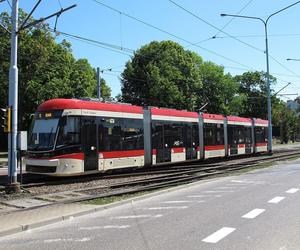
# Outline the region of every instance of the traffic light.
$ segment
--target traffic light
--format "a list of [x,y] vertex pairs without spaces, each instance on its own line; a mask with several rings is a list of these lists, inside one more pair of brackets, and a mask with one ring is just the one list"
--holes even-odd
[[1,110],[3,111],[3,115],[2,119],[3,121],[2,128],[3,126],[3,131],[7,133],[11,132],[11,107],[6,107],[8,108],[1,108]]

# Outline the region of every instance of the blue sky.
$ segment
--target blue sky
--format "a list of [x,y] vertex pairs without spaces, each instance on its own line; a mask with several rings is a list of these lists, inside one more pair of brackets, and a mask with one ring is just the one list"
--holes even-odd
[[[61,16],[58,22],[58,30],[68,33],[135,50],[154,40],[172,40],[178,42],[183,46],[198,53],[204,60],[208,60],[225,67],[225,71],[235,75],[250,70],[266,70],[264,28],[261,22],[254,20],[235,18],[229,23],[223,31],[238,38],[240,41],[231,38],[208,25],[177,7],[168,0],[139,1],[135,0],[59,0],[43,0],[33,15],[36,19],[46,16],[60,9],[60,2],[63,8],[73,4],[77,4],[76,8],[69,11]],[[269,39],[270,71],[279,81],[274,90],[279,90],[289,82],[293,82],[281,93],[292,94],[300,93],[300,62],[286,60],[286,58],[300,58],[300,3],[293,7],[273,17],[268,24]],[[277,0],[234,0],[212,0],[208,1],[202,0],[173,0],[178,4],[191,11],[199,17],[220,29],[232,19],[228,17],[220,17],[220,13],[225,13],[256,16],[264,19],[270,14],[295,2],[290,0],[281,1]],[[65,38],[72,43],[73,52],[76,58],[87,58],[92,65],[104,69],[112,68],[112,72],[104,70],[102,76],[112,89],[113,97],[119,93],[121,88],[119,78],[125,64],[130,58],[129,52],[119,50],[113,51],[59,35],[57,41]],[[177,36],[177,38],[157,30],[127,17],[123,13],[130,15]],[[20,7],[29,12],[38,0],[19,0]],[[10,7],[6,2],[1,2],[0,11],[9,11]],[[103,3],[120,11],[120,14],[98,3]],[[191,46],[188,42],[194,43],[201,42],[197,46]],[[53,28],[55,19],[51,19],[50,23]],[[217,34],[217,39],[208,39]],[[282,98],[287,101],[287,96]],[[292,99],[296,96],[288,96]]]

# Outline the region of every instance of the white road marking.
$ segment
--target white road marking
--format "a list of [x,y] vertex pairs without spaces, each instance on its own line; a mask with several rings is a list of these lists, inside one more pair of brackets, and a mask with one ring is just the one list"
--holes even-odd
[[266,210],[264,209],[253,209],[253,210],[242,216],[242,218],[245,218],[252,219],[256,217],[260,214],[264,212]]
[[191,195],[187,196],[187,198],[199,198],[208,197],[208,195]]
[[83,242],[90,241],[91,239],[87,237],[83,237],[85,238],[64,238],[50,239],[44,240],[44,243],[50,243],[63,241],[64,242],[73,242],[71,241],[78,242]]
[[44,240],[44,243],[49,243],[62,241],[62,239],[60,238],[56,239],[50,239]]
[[175,204],[190,203],[202,203],[206,201],[202,200],[197,200],[199,201],[195,200],[184,200],[180,201],[165,201],[161,203],[168,204]]
[[175,200],[173,201],[165,201],[160,203],[171,204],[173,204],[176,203],[174,204],[179,203],[191,203],[196,201],[182,200]]
[[164,216],[160,214],[153,215],[149,214],[145,214],[143,215],[136,215],[120,216],[113,217],[110,219],[131,219],[146,218],[158,218]]
[[275,197],[267,202],[269,203],[273,203],[277,204],[278,203],[284,199],[286,198],[284,197],[278,196],[276,197]]
[[147,208],[145,209],[152,210],[161,210],[176,209],[185,209],[189,207],[187,206],[170,206],[166,207],[153,207]]
[[292,193],[290,194],[295,193],[300,190],[296,188],[292,188],[288,190],[287,189],[286,193]]
[[242,180],[231,180],[231,182],[236,183],[240,183],[247,184],[254,183],[252,181]]
[[130,225],[107,225],[103,226],[98,226],[84,227],[80,227],[79,230],[89,230],[104,229],[125,229],[130,227]]
[[231,193],[236,191],[230,190],[210,190],[208,191],[202,191],[205,193]]
[[229,227],[228,227],[224,227],[220,229],[214,233],[210,235],[201,241],[204,241],[202,242],[212,243],[216,243],[231,233],[237,229]]

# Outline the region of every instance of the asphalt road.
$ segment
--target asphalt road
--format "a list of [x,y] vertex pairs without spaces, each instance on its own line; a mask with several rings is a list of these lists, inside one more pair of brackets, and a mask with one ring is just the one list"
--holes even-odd
[[237,176],[226,177],[204,182],[199,182],[190,186],[117,207],[53,225],[7,237],[0,240],[0,249],[131,249],[181,249],[257,249],[278,249],[282,250],[291,249],[300,249],[300,160],[286,163],[266,169],[259,170]]

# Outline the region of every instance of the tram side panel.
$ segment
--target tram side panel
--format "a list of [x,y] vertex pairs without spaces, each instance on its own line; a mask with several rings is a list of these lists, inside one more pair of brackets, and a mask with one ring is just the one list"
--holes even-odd
[[194,112],[189,112],[165,109],[151,108],[152,144],[152,164],[158,164],[172,162],[180,162],[188,160],[199,159],[200,156],[199,151],[199,137],[198,114]]
[[203,128],[204,145],[205,155],[205,159],[209,158],[218,157],[225,157],[225,148],[224,137],[225,133],[224,128],[224,117],[221,115],[206,114],[202,114],[204,123]]
[[254,152],[253,144],[252,127],[252,120],[249,118],[245,118],[233,116],[228,116],[227,118],[228,146],[228,155],[235,155],[250,154]]
[[103,166],[100,170],[104,171],[112,169],[132,167],[140,167],[144,166],[145,153],[144,146],[144,130],[143,115],[131,114],[124,114],[123,118],[117,117],[101,117],[99,123],[98,135],[99,141],[99,156],[100,166]]
[[268,121],[266,120],[258,119],[254,119],[254,124],[255,142],[255,152],[259,153],[262,152],[266,152],[268,151],[267,147],[268,139]]

